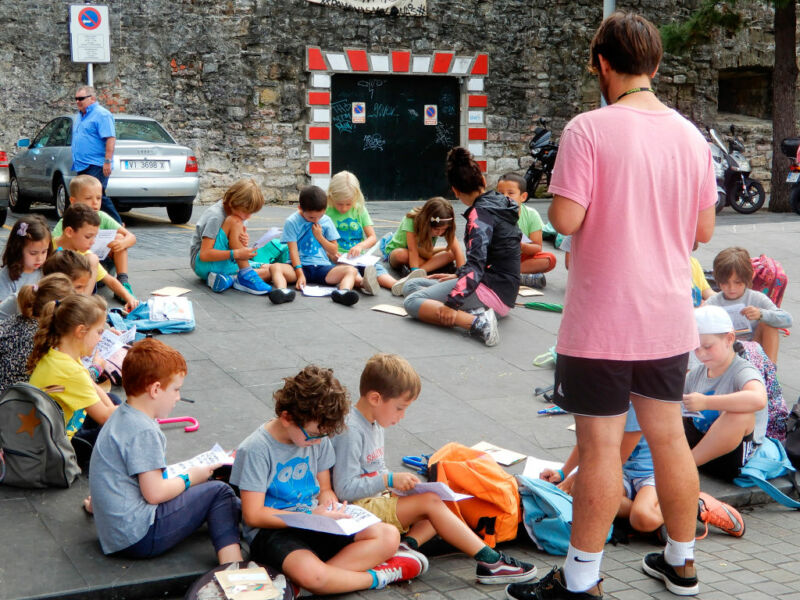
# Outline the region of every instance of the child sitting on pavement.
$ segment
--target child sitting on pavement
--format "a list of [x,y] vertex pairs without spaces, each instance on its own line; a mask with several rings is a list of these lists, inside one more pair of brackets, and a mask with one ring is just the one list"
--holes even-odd
[[377,354],[369,359],[360,377],[360,397],[347,419],[347,429],[332,439],[337,461],[333,470],[333,486],[338,498],[361,506],[395,527],[402,533],[401,550],[417,553],[421,560],[428,560],[417,549],[438,533],[445,541],[477,560],[476,573],[478,582],[488,584],[528,581],[536,576],[536,568],[489,547],[432,492],[407,496],[379,495],[386,490],[408,491],[421,481],[414,475],[406,472],[391,472],[387,470],[384,457],[384,428],[394,425],[404,417],[405,411],[419,395],[421,387],[420,377],[410,364],[400,356],[389,354]]
[[270,280],[270,266],[251,262],[257,251],[250,246],[245,222],[264,207],[264,199],[258,184],[252,179],[239,179],[225,193],[222,199],[205,211],[198,220],[190,247],[190,263],[193,270],[215,292],[222,292],[232,287],[237,290],[257,295],[267,294],[272,288],[264,282]]
[[289,512],[305,512],[337,519],[345,516],[331,487],[330,470],[336,458],[328,436],[342,431],[349,404],[346,390],[334,377],[331,370],[309,365],[293,377],[284,378],[284,387],[274,392],[275,417],[252,433],[238,448],[230,479],[240,489],[245,537],[250,544],[250,559],[282,571],[297,585],[315,594],[335,594],[367,589],[385,587],[388,583],[410,579],[422,573],[423,565],[418,558],[408,553],[398,552],[399,536],[396,529],[384,523],[375,524],[351,536],[337,535],[287,526],[278,515]]
[[[633,530],[643,533],[658,531],[661,539],[666,540],[666,531],[663,527],[664,521],[656,493],[653,462],[649,447],[640,429],[632,404],[628,411],[620,451],[622,463],[623,494],[616,517],[628,519]],[[739,512],[728,504],[719,501],[703,491],[699,493],[697,519],[705,525],[705,532],[698,540],[707,535],[709,524],[713,525],[732,536],[741,537],[745,531],[744,522]],[[540,478],[555,484],[566,493],[570,493],[576,476],[573,471],[580,461],[576,445],[561,470],[545,469],[540,473]],[[565,479],[564,473],[571,473]]]
[[[454,208],[451,203],[443,197],[438,196],[429,199],[424,205],[414,208],[405,216],[397,230],[385,244],[382,249],[384,258],[394,269],[398,269],[405,275],[392,286],[392,294],[398,296],[403,295],[403,286],[407,280],[426,276],[429,272],[451,273],[465,264],[466,259],[455,235],[456,229]],[[439,237],[445,238],[446,246],[436,246]]]
[[[130,294],[134,295],[128,276],[128,249],[135,245],[136,239],[135,235],[121,225],[109,215],[100,209],[102,202],[102,186],[100,181],[91,175],[85,174],[74,177],[71,181],[69,187],[69,204],[86,204],[96,212],[100,218],[99,230],[111,230],[116,231],[116,237],[108,244],[109,254],[107,260],[112,261],[116,271],[116,278]],[[60,237],[63,233],[63,223],[60,219],[53,229],[53,237]]]
[[737,305],[745,306],[739,311],[749,322],[749,330],[737,334],[737,339],[752,340],[759,342],[770,360],[777,365],[779,345],[779,329],[792,327],[792,316],[786,311],[779,308],[764,294],[752,289],[753,269],[750,256],[746,249],[739,247],[732,247],[722,250],[715,258],[713,264],[713,275],[722,292],[712,296],[707,300],[707,304],[721,307],[728,310]]
[[230,486],[220,481],[208,481],[216,466],[195,466],[173,478],[164,478],[166,439],[155,419],[167,417],[180,399],[180,389],[187,371],[186,361],[178,351],[157,340],[150,338],[135,343],[127,353],[122,366],[122,377],[127,399],[111,416],[98,437],[92,457],[89,482],[91,495],[84,503],[86,510],[93,513],[98,537],[104,553],[134,558],[148,558],[162,554],[180,542],[206,522],[220,565],[242,560],[239,538],[240,503]]
[[329,257],[337,254],[337,241],[340,236],[331,218],[325,214],[327,206],[327,197],[324,191],[316,186],[307,186],[300,191],[298,211],[290,216],[285,222],[281,241],[288,244],[293,274],[275,273],[274,282],[276,287],[285,289],[288,282],[296,282],[296,288],[301,291],[307,283],[323,285],[338,285],[331,295],[333,302],[349,306],[358,302],[359,298],[353,287],[362,285],[362,279],[355,267],[345,264],[333,265]]
[[[377,239],[371,218],[366,208],[363,194],[358,180],[354,174],[348,171],[340,171],[331,178],[327,194],[328,206],[325,214],[331,218],[339,233],[338,246],[338,253],[346,254],[351,258],[357,257],[375,246]],[[363,278],[361,289],[366,294],[375,296],[380,286],[389,289],[398,281],[390,275],[382,263],[379,261],[374,265],[358,268]]]
[[537,211],[525,204],[528,198],[526,178],[512,172],[503,175],[499,178],[496,188],[498,192],[515,201],[520,207],[518,225],[522,233],[521,249],[520,284],[542,290],[546,285],[546,278],[544,274],[554,269],[556,265],[556,258],[554,254],[547,252],[543,252],[543,245],[542,234],[543,222]]
[[725,310],[708,302],[694,311],[700,338],[700,346],[694,351],[701,364],[688,372],[684,388],[683,404],[688,412],[699,412],[701,416],[684,417],[684,429],[696,463],[700,469],[720,478],[730,481],[739,475],[739,471],[766,436],[768,415],[766,390],[761,374],[751,363],[736,354],[733,348],[735,334],[731,318]]
[[52,238],[48,225],[44,218],[39,215],[30,215],[17,220],[12,227],[6,242],[0,262],[0,302],[15,294],[25,285],[34,284],[42,277],[41,266],[52,253]]
[[96,255],[90,252],[100,225],[100,217],[89,205],[77,203],[69,206],[64,213],[62,235],[54,238],[53,244],[57,251],[66,250],[73,250],[81,254],[86,255],[95,274],[95,281],[104,283],[125,305],[125,310],[129,312],[138,306],[139,302],[115,277],[109,274],[99,262]]

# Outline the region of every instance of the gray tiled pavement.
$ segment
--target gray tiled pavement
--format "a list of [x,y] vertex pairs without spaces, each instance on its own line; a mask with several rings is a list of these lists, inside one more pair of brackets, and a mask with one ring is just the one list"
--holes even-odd
[[[411,361],[423,377],[423,392],[402,423],[386,433],[389,467],[399,469],[402,454],[428,452],[452,440],[470,445],[484,439],[550,460],[565,458],[574,440],[567,416],[538,417],[535,411],[543,405],[532,397],[531,389],[551,383],[553,372],[533,367],[530,360],[553,344],[560,315],[517,308],[501,325],[501,343],[491,350],[461,335],[367,309],[376,303],[400,303],[385,291],[375,298],[363,297],[353,309],[334,305],[327,299],[298,298],[293,304],[274,307],[265,299],[230,291],[215,296],[189,271],[187,253],[192,227],[169,225],[162,209],[147,209],[123,215],[139,241],[131,255],[131,283],[141,296],[167,283],[191,288],[198,326],[195,333],[162,337],[183,352],[190,366],[183,394],[197,402],[182,405],[175,411],[199,418],[200,431],[188,435],[179,428],[166,428],[170,460],[190,456],[217,442],[232,448],[269,416],[272,409],[271,394],[281,380],[311,360],[332,367],[343,382],[354,391],[364,359],[378,351],[400,352]],[[88,486],[83,477],[69,490],[26,491],[0,487],[0,598],[89,598],[178,597],[189,580],[213,566],[213,551],[204,534],[198,534],[167,555],[153,561],[128,561],[101,556],[91,520],[79,508]],[[748,533],[739,540],[714,532],[697,544],[702,599],[759,598],[800,598],[800,516],[775,504],[743,509]],[[775,215],[762,211],[749,217],[726,211],[720,216],[713,241],[696,252],[703,266],[709,266],[715,253],[729,245],[743,245],[753,254],[766,253],[782,261],[790,282],[800,282],[800,261],[794,246],[800,223],[798,215]],[[476,586],[473,562],[460,554],[432,559],[430,571],[419,580],[382,591],[347,595],[388,600],[407,598],[418,600],[503,598],[503,586]],[[672,598],[662,585],[644,575],[639,567],[642,554],[656,547],[637,540],[627,546],[607,546],[604,564],[606,597],[619,599]],[[782,341],[779,374],[788,403],[800,394],[799,345],[796,332]],[[370,209],[379,235],[395,228],[409,203],[370,203]],[[704,478],[702,488],[735,504],[749,504],[762,496]],[[505,548],[513,554],[533,560],[543,572],[561,559],[539,553],[522,537]],[[280,224],[293,208],[270,205],[250,221],[252,233]],[[548,278],[545,301],[562,302],[566,277],[562,261]],[[798,298],[791,283],[783,306],[798,316]],[[545,215],[548,203],[539,200],[534,205]],[[0,244],[8,234],[7,226],[0,231]]]

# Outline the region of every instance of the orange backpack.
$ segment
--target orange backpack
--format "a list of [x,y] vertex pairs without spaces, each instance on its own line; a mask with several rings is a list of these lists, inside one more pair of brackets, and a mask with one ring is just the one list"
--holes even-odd
[[496,543],[515,539],[521,518],[520,499],[517,483],[514,477],[503,470],[493,458],[483,452],[452,442],[445,445],[429,458],[429,480],[446,483],[453,490],[458,493],[470,494],[475,497],[457,502],[446,502],[449,509],[466,523],[489,547],[494,547]]

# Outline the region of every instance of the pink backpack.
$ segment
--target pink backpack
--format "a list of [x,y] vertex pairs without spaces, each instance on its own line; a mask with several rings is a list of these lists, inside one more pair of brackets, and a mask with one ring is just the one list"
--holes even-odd
[[764,254],[751,260],[754,272],[752,288],[763,293],[768,296],[776,306],[780,307],[788,283],[788,279],[780,263]]

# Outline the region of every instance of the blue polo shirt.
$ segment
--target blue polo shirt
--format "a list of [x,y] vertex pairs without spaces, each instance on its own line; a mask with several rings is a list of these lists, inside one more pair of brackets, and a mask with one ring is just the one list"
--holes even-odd
[[73,122],[72,139],[72,155],[73,159],[72,170],[78,172],[92,165],[100,166],[104,165],[106,139],[110,137],[116,137],[113,114],[95,102],[87,107],[85,115],[79,112]]

